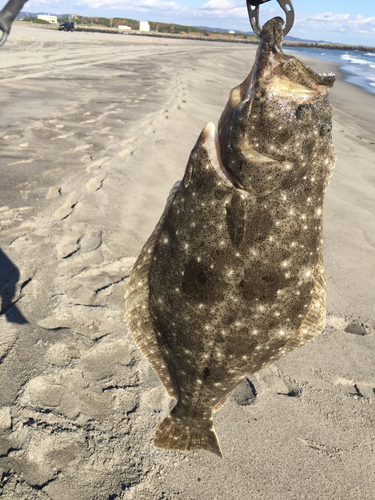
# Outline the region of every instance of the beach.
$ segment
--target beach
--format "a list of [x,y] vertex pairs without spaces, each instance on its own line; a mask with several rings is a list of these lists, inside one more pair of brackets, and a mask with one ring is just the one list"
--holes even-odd
[[373,500],[375,488],[375,277],[375,121],[373,115],[375,95],[345,81],[337,63],[301,57],[315,72],[336,72],[337,80],[329,95],[333,110],[333,139],[338,161],[324,201],[324,258],[327,286],[327,327],[316,339],[241,383],[223,408],[213,416],[224,459],[205,452],[165,452],[152,447],[155,430],[174,404],[133,342],[124,319],[125,286],[136,257],[158,221],[172,185],[182,178],[189,154],[206,122],[218,122],[231,90],[248,76],[257,48],[251,45],[76,32],[68,33],[13,25],[8,42],[1,48],[0,105],[0,291],[2,296],[0,322],[0,496],[6,500],[217,500]]

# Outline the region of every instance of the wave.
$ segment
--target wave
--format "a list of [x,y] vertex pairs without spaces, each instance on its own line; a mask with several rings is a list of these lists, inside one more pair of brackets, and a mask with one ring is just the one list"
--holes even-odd
[[375,53],[365,53],[364,55],[366,56],[375,57]]
[[348,61],[353,64],[365,65],[371,67],[371,68],[375,68],[375,63],[374,63],[371,61],[367,61],[367,60],[356,57],[354,57],[351,55],[347,53],[342,55],[341,54],[341,59]]

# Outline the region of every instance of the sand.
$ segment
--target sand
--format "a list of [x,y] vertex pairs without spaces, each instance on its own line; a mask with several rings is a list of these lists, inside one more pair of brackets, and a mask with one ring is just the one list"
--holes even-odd
[[326,195],[324,218],[324,249],[327,283],[327,327],[321,336],[240,385],[214,421],[225,458],[204,452],[184,453],[164,452],[151,447],[155,429],[173,404],[133,342],[123,318],[125,284],[136,256],[159,218],[170,188],[183,174],[187,159],[203,126],[209,121],[217,122],[231,89],[247,75],[255,55],[255,46],[88,33],[66,33],[14,25],[8,43],[1,48],[0,112],[0,251],[2,310],[0,317],[0,496],[6,500],[147,500],[239,499],[258,500],[373,500],[375,496],[375,317],[374,306],[375,232],[374,113],[375,97],[344,81],[337,66],[324,61],[308,60],[315,71],[337,73],[338,80],[330,95],[334,111],[334,142],[339,159]]

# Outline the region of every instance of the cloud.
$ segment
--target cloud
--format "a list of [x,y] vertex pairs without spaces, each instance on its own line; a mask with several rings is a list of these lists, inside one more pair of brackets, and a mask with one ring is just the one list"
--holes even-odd
[[234,0],[210,0],[205,3],[193,13],[199,16],[203,16],[206,15],[211,17],[226,18],[231,18],[236,17],[243,18],[247,18],[248,16],[247,8],[243,6],[243,2],[238,2]]
[[314,29],[326,30],[332,32],[375,33],[375,17],[365,17],[359,14],[355,16],[348,14],[341,14],[329,12],[311,15],[305,15],[297,14],[295,24],[296,28],[303,28],[307,30]]
[[182,5],[175,1],[153,0],[131,0],[120,2],[117,0],[79,0],[75,5],[84,6],[97,9],[100,8],[106,8],[112,10],[117,10],[121,12],[128,10],[144,12],[161,11],[178,11],[182,12],[187,10],[187,7]]
[[177,1],[159,0],[126,0],[122,1],[118,0],[77,0],[72,2],[68,2],[63,0],[31,0],[25,5],[29,8],[36,7],[39,5],[43,5],[44,10],[48,5],[48,9],[52,12],[54,9],[61,10],[61,8],[69,11],[73,11],[80,7],[91,9],[111,10],[115,10],[122,14],[127,11],[138,12],[180,12],[182,13],[188,10],[187,6],[181,4]]

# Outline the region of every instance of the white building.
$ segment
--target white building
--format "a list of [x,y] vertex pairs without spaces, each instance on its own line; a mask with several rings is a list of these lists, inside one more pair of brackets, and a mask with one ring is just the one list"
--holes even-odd
[[56,16],[46,15],[38,15],[37,18],[43,20],[48,21],[50,23],[57,23],[57,18]]
[[142,31],[150,31],[150,26],[148,21],[140,21],[140,26],[139,30]]
[[234,30],[230,30],[229,29],[228,34],[235,34],[235,31]]
[[119,25],[118,28],[120,31],[131,31],[132,28],[128,26],[124,25]]

